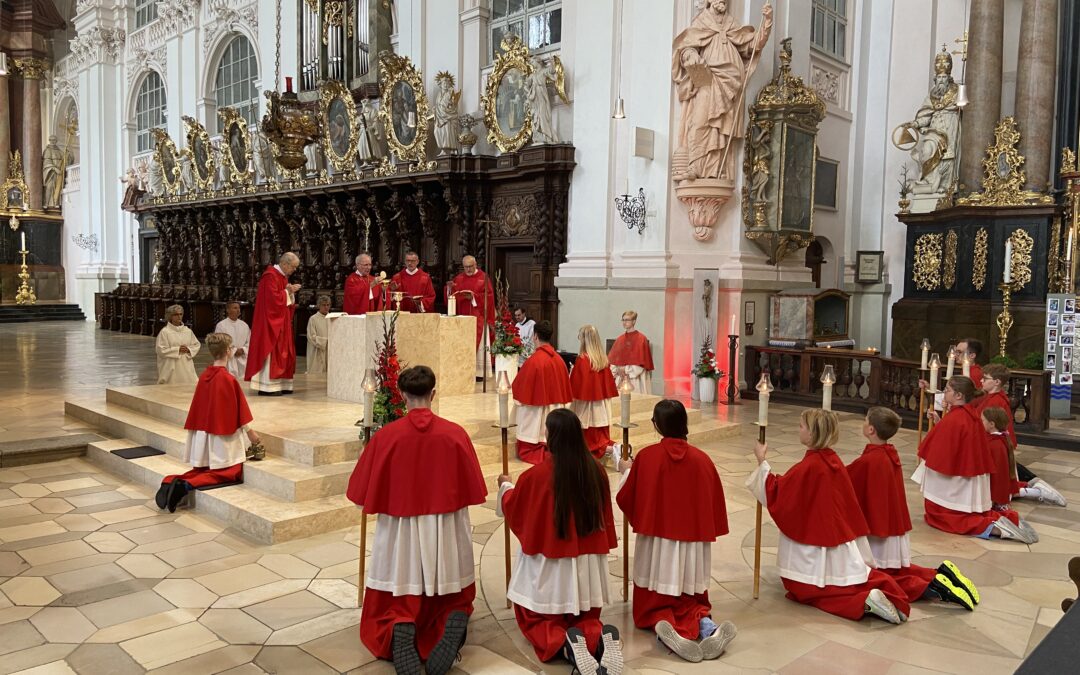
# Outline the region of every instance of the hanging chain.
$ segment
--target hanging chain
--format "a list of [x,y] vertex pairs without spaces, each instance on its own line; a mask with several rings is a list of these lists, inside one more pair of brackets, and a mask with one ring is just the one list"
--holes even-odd
[[279,91],[281,84],[281,1],[279,0],[275,4],[275,10],[276,14],[275,21],[275,76],[274,91]]

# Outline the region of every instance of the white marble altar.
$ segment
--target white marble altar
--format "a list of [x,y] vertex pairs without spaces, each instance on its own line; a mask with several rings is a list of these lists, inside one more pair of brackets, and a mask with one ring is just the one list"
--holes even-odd
[[[450,317],[438,314],[400,312],[396,327],[396,343],[399,358],[403,366],[426,365],[436,373],[438,394],[445,395],[473,394],[475,381],[475,317],[467,316]],[[327,392],[329,397],[357,403],[363,403],[361,385],[366,369],[374,367],[374,358],[383,337],[384,323],[393,316],[393,312],[374,312],[363,316],[339,314],[328,315],[330,320],[328,355]]]

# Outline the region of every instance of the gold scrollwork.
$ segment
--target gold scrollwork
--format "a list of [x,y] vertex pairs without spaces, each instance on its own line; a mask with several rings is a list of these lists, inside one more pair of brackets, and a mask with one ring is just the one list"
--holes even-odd
[[168,195],[178,195],[181,187],[181,179],[180,154],[169,134],[163,129],[157,127],[149,129],[155,139],[156,145],[154,153],[162,174],[163,182]]
[[325,154],[331,165],[340,172],[351,173],[355,170],[355,159],[358,145],[360,125],[357,121],[356,106],[350,91],[339,81],[330,81],[323,84],[320,91],[320,110],[324,132],[322,138]]
[[987,271],[988,241],[988,232],[986,228],[981,228],[977,231],[974,241],[972,277],[972,286],[977,290],[981,290],[985,287]]
[[938,289],[941,284],[942,244],[943,235],[939,233],[927,233],[919,236],[915,243],[914,260],[912,278],[917,290],[932,291]]
[[956,282],[957,249],[958,245],[958,237],[955,230],[949,230],[946,236],[945,241],[943,265],[942,277],[943,289],[947,290],[953,288]]
[[1011,260],[1006,262],[1011,265],[1011,272],[1012,288],[1021,289],[1031,281],[1032,275],[1031,264],[1034,241],[1031,235],[1025,230],[1019,229],[1013,231],[1009,238],[1012,243],[1012,253]]
[[[349,38],[353,38],[352,13],[351,9],[348,13],[348,17],[346,17],[346,9],[344,0],[327,0],[324,5],[324,17],[322,23],[322,42],[325,46],[329,44],[329,34],[331,28],[339,28],[346,23],[346,31]],[[313,11],[317,11],[317,3],[314,7],[310,1],[308,3]]]
[[[487,140],[502,152],[515,152],[525,146],[532,139],[533,123],[533,110],[525,102],[524,86],[533,73],[533,68],[528,48],[516,34],[509,34],[501,41],[500,46],[503,52],[496,56],[493,68],[487,79],[484,94],[481,98],[485,126],[488,130]],[[504,130],[499,120],[499,105],[498,94],[504,82],[512,87],[515,80],[521,88],[516,99],[504,100],[504,105],[515,109],[513,114],[521,113],[522,117],[520,128],[514,133],[510,133],[514,129]],[[519,99],[523,108],[519,111],[514,101]]]
[[[24,179],[21,155],[20,149],[12,152],[8,162],[8,176],[0,187],[0,211],[29,210],[30,198],[30,191]],[[13,215],[12,224],[14,230],[17,226],[18,220]],[[12,194],[18,197],[18,203],[9,201]]]
[[[425,169],[432,168],[433,163],[425,162],[429,123],[433,116],[424,88],[421,75],[407,56],[400,56],[389,51],[382,51],[379,55],[379,83],[381,103],[378,110],[378,114],[383,123],[389,150],[399,162],[422,164]],[[410,110],[409,97],[414,100],[415,110]]]
[[1006,116],[996,126],[994,143],[988,146],[983,162],[984,174],[981,193],[973,193],[956,201],[961,205],[988,206],[1010,206],[1040,204],[1053,204],[1053,199],[1050,195],[1022,189],[1027,178],[1022,168],[1025,159],[1018,151],[1021,135],[1013,116]]
[[197,191],[208,191],[213,189],[215,177],[216,161],[214,155],[214,150],[207,132],[204,126],[193,118],[185,115],[181,117],[185,124],[186,130],[187,147],[182,151],[191,163],[194,186]]
[[225,183],[243,186],[250,185],[254,180],[251,172],[252,164],[252,148],[247,121],[235,108],[221,106],[218,110],[218,115],[222,119],[223,125],[221,156]]

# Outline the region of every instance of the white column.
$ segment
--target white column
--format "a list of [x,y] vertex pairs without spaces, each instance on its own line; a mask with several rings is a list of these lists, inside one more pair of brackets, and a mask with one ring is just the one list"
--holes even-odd
[[[285,91],[284,77],[293,77],[294,91],[299,91],[299,60],[297,35],[298,25],[298,3],[304,0],[278,0],[274,2],[266,1],[257,3],[259,31],[257,36],[261,70],[260,75],[261,90]],[[275,51],[279,33],[281,54],[281,81],[275,84]],[[278,30],[276,8],[280,3],[280,31]],[[265,98],[260,101],[260,110],[264,110]]]
[[462,113],[480,111],[480,97],[483,93],[481,75],[481,70],[488,65],[489,42],[490,36],[488,27],[490,11],[480,0],[466,0],[466,8],[460,13],[460,75],[460,84],[462,92]]

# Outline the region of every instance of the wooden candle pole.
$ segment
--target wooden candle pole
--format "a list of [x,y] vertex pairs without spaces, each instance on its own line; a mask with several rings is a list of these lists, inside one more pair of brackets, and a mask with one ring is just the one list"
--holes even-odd
[[362,607],[364,595],[366,587],[366,542],[367,514],[366,509],[362,509],[362,517],[360,529],[359,554],[358,602],[358,607]]
[[[623,517],[623,593],[624,601],[629,602],[630,598],[629,591],[629,522],[624,512]],[[629,460],[631,448],[629,438],[630,426],[624,426],[622,429],[623,434],[622,439],[622,452],[621,459],[624,461]]]
[[[918,428],[918,444],[921,444],[923,436],[924,420],[926,416],[926,392],[924,388],[920,386],[919,389],[919,408],[917,428]],[[920,368],[920,380],[925,379],[922,375],[927,372]]]
[[[508,523],[504,521],[504,558],[505,586],[507,594],[511,577],[510,528]],[[508,427],[504,426],[501,429],[502,471],[504,475],[509,475],[508,456]],[[507,597],[505,606],[509,609],[511,606],[511,600]]]
[[[753,599],[758,599],[759,595],[761,559],[761,541],[762,519],[762,504],[758,500],[756,505],[755,526],[755,550],[754,567],[753,590]],[[766,435],[766,426],[759,426],[759,443],[765,443]]]

